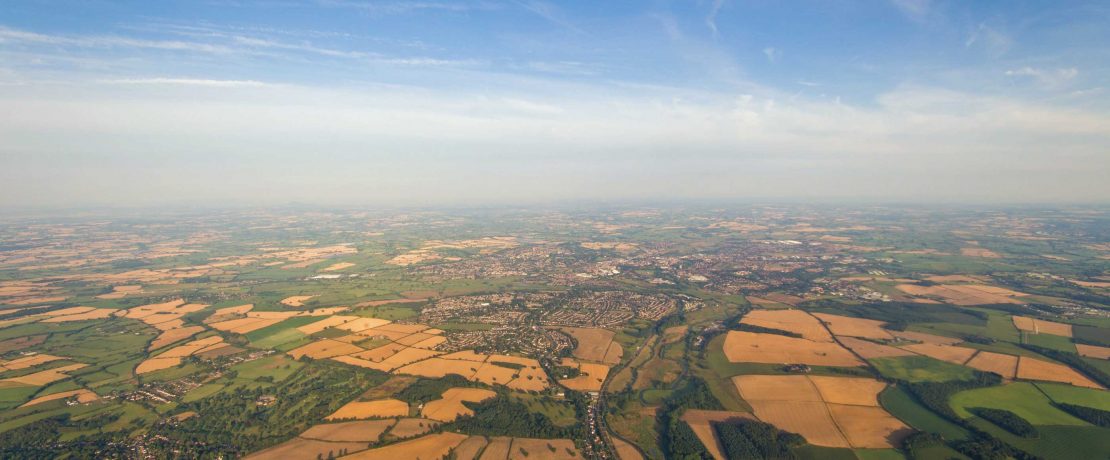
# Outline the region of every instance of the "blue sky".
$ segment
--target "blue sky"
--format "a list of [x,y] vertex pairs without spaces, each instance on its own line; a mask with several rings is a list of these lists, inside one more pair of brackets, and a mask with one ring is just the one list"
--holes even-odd
[[450,204],[578,200],[725,199],[853,199],[909,201],[1107,201],[1110,197],[1108,80],[1110,8],[1105,2],[778,1],[568,2],[516,1],[126,1],[6,1],[0,17],[0,206],[47,205],[206,203]]

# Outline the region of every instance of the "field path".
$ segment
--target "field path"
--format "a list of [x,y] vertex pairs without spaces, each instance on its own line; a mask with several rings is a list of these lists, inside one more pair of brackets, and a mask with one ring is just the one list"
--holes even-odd
[[830,420],[834,422],[831,424],[835,427],[837,432],[848,446],[852,446],[846,433],[841,428],[829,407],[829,402],[825,400],[823,395],[820,390],[807,374],[806,380],[821,400],[823,408]]
[[826,322],[822,321],[820,318],[805,310],[801,310],[807,314],[816,319],[826,330],[833,339],[834,342],[839,346],[845,349],[859,360],[867,365],[867,367],[871,367],[870,363],[858,353],[843,344],[840,340],[840,338],[833,333]]

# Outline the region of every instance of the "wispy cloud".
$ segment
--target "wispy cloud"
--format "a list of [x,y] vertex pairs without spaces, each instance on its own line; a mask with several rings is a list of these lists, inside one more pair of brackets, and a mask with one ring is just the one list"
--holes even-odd
[[[40,166],[20,165],[13,156],[0,156],[0,203],[72,199],[65,194],[96,189],[96,200],[134,202],[136,188],[188,199],[246,196],[265,202],[296,199],[311,190],[324,200],[376,200],[409,203],[413,200],[504,200],[505,181],[485,189],[494,173],[522,192],[516,199],[566,197],[570,190],[584,198],[682,194],[703,198],[710,194],[733,198],[774,189],[779,196],[852,193],[893,198],[1080,199],[1107,195],[1107,183],[1095,173],[1110,167],[1103,148],[1110,139],[1105,113],[1064,109],[1038,103],[920,87],[902,87],[883,94],[874,105],[864,107],[827,101],[657,89],[617,95],[608,88],[586,85],[558,96],[475,95],[447,90],[284,88],[280,98],[260,97],[245,90],[213,93],[192,82],[169,88],[139,88],[126,100],[85,88],[13,89],[0,96],[0,152],[33,152]],[[162,176],[136,175],[134,163],[150,155],[150,139],[158,139]],[[1027,182],[1042,177],[1046,170],[1066,179],[1030,192]],[[598,171],[598,182],[584,181],[584,171]],[[60,178],[47,184],[41,177],[48,172]],[[937,188],[937,180],[950,180],[954,186]],[[986,178],[980,171],[989,169],[1000,173]],[[11,176],[12,167],[31,174]],[[213,160],[233,169],[212,168]]]
[[526,66],[527,68],[538,72],[567,75],[586,76],[597,75],[599,72],[598,66],[576,61],[529,61]]
[[487,65],[488,61],[473,59],[442,59],[423,57],[409,57],[407,58],[379,58],[370,60],[374,63],[416,67],[469,67]]
[[[194,53],[226,55],[247,55],[274,58],[285,58],[300,61],[313,56],[346,60],[357,63],[414,67],[458,67],[488,65],[487,61],[475,59],[447,59],[429,56],[393,56],[370,51],[353,50],[318,46],[307,41],[297,42],[278,40],[268,37],[231,33],[214,28],[188,27],[171,30],[198,40],[166,40],[144,39],[116,36],[80,36],[39,34],[0,26],[0,45],[11,44],[48,45],[55,48],[112,48],[139,50],[177,51]],[[56,54],[57,49],[44,48],[42,57],[57,55],[65,58],[69,53]]]
[[891,0],[891,3],[907,17],[915,21],[921,22],[925,20],[929,14],[931,9],[931,0]]
[[768,61],[772,63],[776,63],[780,59],[782,55],[782,51],[774,47],[765,47],[762,51]]
[[303,52],[333,57],[362,58],[378,56],[378,53],[371,53],[356,51],[342,50],[318,47],[307,43],[288,43],[269,39],[245,36],[231,36],[227,37],[235,44],[247,47],[269,49],[273,49]]
[[719,37],[719,32],[717,24],[717,16],[724,3],[724,0],[714,0],[705,19],[705,23],[710,30],[714,38]]
[[1079,70],[1073,67],[1069,68],[1047,69],[1028,67],[1021,67],[1023,68],[1005,71],[1006,76],[1028,77],[1032,78],[1042,86],[1048,89],[1058,89],[1066,85],[1076,78],[1079,74]]
[[0,43],[27,43],[74,46],[79,47],[111,48],[115,47],[128,48],[141,48],[168,51],[183,51],[213,53],[231,53],[233,49],[225,46],[213,44],[172,40],[154,40],[106,35],[84,36],[49,35],[30,32],[0,26]]
[[568,20],[560,9],[554,4],[539,0],[517,0],[516,3],[525,9],[558,26],[579,34],[585,34],[586,32]]
[[978,48],[984,51],[994,57],[999,57],[1006,53],[1011,47],[1013,43],[1013,39],[1003,31],[996,27],[983,22],[978,24],[976,28],[969,33],[965,43],[965,48],[971,49]]
[[376,14],[397,14],[426,11],[463,12],[477,10],[492,10],[500,8],[498,4],[490,2],[466,2],[460,1],[444,2],[422,1],[374,1],[318,0],[319,4],[324,6],[354,8]]
[[281,85],[254,80],[228,80],[206,79],[178,78],[126,78],[122,79],[112,79],[100,80],[99,83],[118,85],[162,85],[229,88],[258,87],[277,87]]

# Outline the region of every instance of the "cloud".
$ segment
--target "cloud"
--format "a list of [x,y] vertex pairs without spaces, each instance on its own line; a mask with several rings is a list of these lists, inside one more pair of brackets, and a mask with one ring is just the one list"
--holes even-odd
[[488,64],[487,61],[472,59],[442,59],[423,57],[409,57],[407,58],[378,58],[371,61],[375,63],[401,66],[412,67],[468,67],[479,66]]
[[378,1],[372,2],[336,0],[319,0],[318,3],[323,6],[353,8],[376,14],[399,14],[423,11],[463,12],[477,10],[492,10],[498,8],[497,4],[489,2],[461,2],[401,1]]
[[303,52],[333,57],[358,58],[362,58],[378,56],[376,53],[370,53],[355,51],[349,51],[318,47],[305,43],[287,43],[279,41],[261,38],[236,35],[227,37],[236,45],[255,48],[274,49]]
[[782,54],[781,50],[773,47],[765,47],[762,51],[765,56],[769,62],[774,63],[778,61],[781,58]]
[[167,85],[230,88],[255,87],[275,87],[280,85],[253,80],[227,80],[205,79],[175,78],[127,78],[123,79],[118,79],[100,80],[101,83],[117,85]]
[[223,46],[204,43],[170,40],[149,40],[115,36],[69,36],[49,35],[23,31],[0,26],[0,43],[27,43],[84,47],[108,48],[119,47],[152,49],[170,51],[185,51],[211,53],[230,53],[233,49]]
[[705,19],[705,23],[712,33],[713,37],[715,38],[719,36],[718,26],[716,20],[718,14],[724,3],[724,0],[713,0],[710,10]]
[[997,28],[984,22],[979,24],[973,31],[969,33],[965,43],[965,48],[969,49],[973,49],[977,48],[982,50],[992,57],[999,57],[1006,53],[1011,48],[1013,41],[1010,36]]
[[516,0],[516,3],[525,9],[537,15],[551,23],[576,33],[581,34],[585,34],[586,32],[574,24],[567,20],[561,10],[554,4],[539,0]]
[[673,15],[665,13],[658,13],[650,15],[658,21],[666,36],[673,41],[679,41],[685,38],[677,21]]
[[1075,79],[1079,74],[1078,68],[1073,68],[1044,69],[1027,67],[1005,71],[1006,76],[1030,77],[1047,89],[1058,89],[1066,85]]
[[[174,28],[175,32],[210,39],[206,41],[151,40],[114,36],[65,36],[40,34],[7,28],[0,26],[0,45],[7,43],[22,43],[50,45],[56,48],[106,48],[148,49],[190,52],[203,54],[244,55],[286,59],[302,61],[307,57],[316,56],[346,60],[353,62],[404,67],[471,67],[487,65],[487,61],[471,59],[447,59],[425,56],[389,56],[374,52],[338,49],[316,46],[308,42],[293,43],[269,38],[227,32],[212,28]],[[78,56],[85,60],[85,66],[107,66],[113,64],[115,60],[111,58],[103,58],[96,64],[97,56],[79,51]],[[56,49],[42,49],[40,57],[53,57],[72,61],[74,52],[58,53]]]
[[920,22],[925,20],[930,12],[931,8],[931,0],[891,0],[891,3],[906,16],[912,20]]
[[573,61],[529,61],[526,66],[528,69],[540,72],[558,74],[580,76],[586,76],[597,75],[599,72],[597,66],[583,62]]
[[[265,202],[296,200],[300,196],[328,202],[400,203],[489,202],[564,198],[806,196],[863,196],[921,200],[945,199],[1056,200],[1110,196],[1110,185],[1092,172],[1110,169],[1103,147],[1110,142],[1110,115],[1022,100],[918,86],[897,87],[865,106],[763,92],[746,93],[657,87],[619,88],[596,83],[567,85],[555,94],[534,94],[491,83],[488,93],[420,88],[337,88],[237,85],[202,79],[134,79],[126,97],[85,87],[0,89],[0,172],[0,204],[33,200],[70,200],[86,186],[84,198],[129,201],[127,190],[143,190],[189,200],[218,199],[221,195]],[[1020,185],[1052,173],[1051,186],[1035,190]],[[216,94],[204,89],[212,85],[228,85]]]

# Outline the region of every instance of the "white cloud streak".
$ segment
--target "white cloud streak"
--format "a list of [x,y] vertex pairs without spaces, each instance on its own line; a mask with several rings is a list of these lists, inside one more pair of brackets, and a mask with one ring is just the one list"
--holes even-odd
[[175,78],[129,78],[125,79],[118,79],[100,80],[101,83],[117,85],[167,85],[208,87],[223,88],[235,88],[252,87],[256,88],[269,87],[276,87],[281,85],[253,80],[227,80],[205,79]]
[[[709,93],[663,89],[624,90],[587,85],[567,90],[564,96],[523,96],[511,93],[478,95],[416,89],[325,89],[290,86],[277,87],[188,79],[132,79],[111,92],[96,93],[86,88],[0,91],[0,171],[23,171],[19,177],[0,176],[1,204],[39,200],[70,201],[80,188],[84,199],[127,200],[125,190],[155,190],[188,200],[214,200],[213,190],[255,201],[285,201],[307,196],[326,202],[349,199],[410,204],[444,199],[464,201],[686,197],[804,196],[884,196],[891,199],[1072,200],[1110,196],[1110,186],[1091,172],[1110,170],[1103,146],[1110,144],[1110,117],[1093,112],[924,87],[905,86],[883,94],[871,108],[758,94]],[[1050,190],[1017,185],[1039,180],[1045,173],[1055,176]],[[144,168],[180,174],[143,175]],[[956,181],[937,190],[937,180]],[[211,85],[222,90],[217,94],[202,91]]]
[[710,30],[714,38],[718,38],[720,36],[717,24],[717,16],[724,4],[724,0],[713,0],[709,12],[706,17],[705,20],[707,26]]
[[1046,89],[1059,89],[1065,86],[1075,79],[1079,74],[1079,70],[1073,67],[1069,68],[1047,69],[1035,68],[1026,66],[1018,69],[1009,70],[1004,73],[1008,76],[1023,77],[1029,77]]

